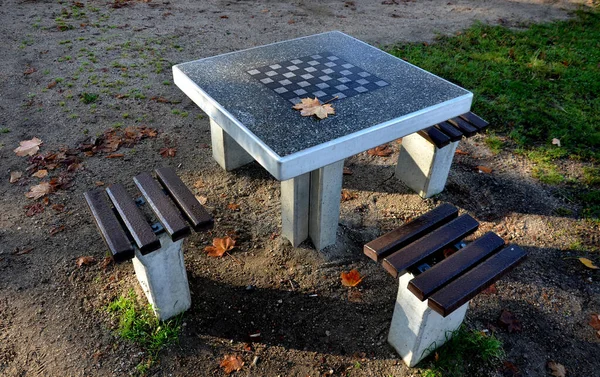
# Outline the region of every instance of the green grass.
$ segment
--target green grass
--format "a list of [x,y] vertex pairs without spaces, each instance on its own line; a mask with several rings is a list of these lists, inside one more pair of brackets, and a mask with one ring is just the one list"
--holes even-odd
[[95,93],[89,93],[85,92],[81,94],[81,98],[82,102],[86,104],[90,104],[94,102],[98,99],[99,95]]
[[424,361],[419,364],[425,364],[426,369],[420,374],[424,377],[459,377],[476,375],[480,375],[479,371],[494,369],[499,366],[505,355],[500,341],[492,335],[487,335],[482,332],[468,329],[463,325],[454,333],[453,337]]
[[590,12],[579,11],[573,20],[531,26],[525,31],[516,31],[500,26],[475,25],[455,37],[440,37],[435,44],[411,44],[395,46],[388,50],[393,54],[474,92],[473,110],[490,122],[493,131],[506,133],[514,142],[527,149],[550,150],[552,138],[558,138],[567,157],[588,160],[598,160],[600,156],[600,69],[600,11]]
[[176,342],[180,333],[182,316],[181,315],[172,320],[164,321],[159,321],[152,311],[151,305],[144,306],[138,305],[135,293],[131,289],[127,295],[121,296],[107,306],[107,311],[118,319],[118,325],[117,332],[120,337],[131,341],[141,346],[148,354],[148,358],[140,362],[137,367],[139,374],[145,374],[156,359],[158,352],[163,348]]

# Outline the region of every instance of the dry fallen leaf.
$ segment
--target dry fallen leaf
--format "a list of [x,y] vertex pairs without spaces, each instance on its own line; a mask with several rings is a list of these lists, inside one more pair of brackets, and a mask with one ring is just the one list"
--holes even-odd
[[12,254],[15,255],[22,255],[29,254],[30,252],[34,250],[34,248],[32,247],[26,248],[22,250],[19,250],[18,246]]
[[47,85],[47,89],[51,89],[58,84],[57,83],[56,81],[55,81],[53,81]]
[[22,176],[22,172],[16,171],[12,171],[10,175],[10,179],[9,182],[12,183],[16,183]]
[[316,96],[314,99],[309,98],[305,98],[301,99],[301,102],[293,106],[293,109],[301,111],[301,116],[315,116],[321,119],[327,118],[328,116],[335,114],[335,111],[331,104],[322,104]]
[[41,182],[40,184],[31,187],[29,192],[25,194],[25,196],[31,199],[37,199],[42,197],[52,192],[52,187],[50,183],[46,182]]
[[203,181],[202,180],[198,180],[194,183],[194,187],[197,189],[203,188],[205,186]]
[[350,168],[346,167],[344,167],[343,170],[343,175],[352,175],[353,173],[353,172]]
[[24,208],[27,209],[26,215],[27,217],[31,217],[35,215],[36,214],[41,213],[44,211],[45,207],[43,204],[38,202],[34,204],[25,206]]
[[483,166],[479,165],[481,166],[477,166],[477,168],[480,173],[484,173],[489,174],[492,172],[492,169],[486,166]]
[[594,265],[594,264],[591,260],[586,258],[581,257],[577,259],[588,268],[591,269],[599,269],[599,267]]
[[164,147],[166,148],[161,148],[159,152],[163,158],[170,157],[175,157],[177,150],[176,148],[168,148]]
[[105,184],[104,182],[100,181],[96,181],[95,184],[97,187],[104,186]]
[[194,196],[196,197],[196,198],[200,204],[205,205],[207,202],[208,198],[205,196],[199,195]]
[[39,170],[33,174],[31,175],[34,177],[41,178],[39,179],[46,177],[48,175],[48,171],[44,169],[43,170]]
[[116,158],[123,158],[124,156],[124,154],[122,153],[113,153],[115,154],[110,154],[105,157],[109,159]]
[[345,189],[343,189],[341,193],[341,202],[343,202],[351,200],[358,198],[358,194],[355,192],[351,192]]
[[481,292],[481,293],[490,295],[495,294],[497,293],[497,289],[495,284],[492,284]]
[[387,157],[393,153],[393,150],[386,144],[384,144],[368,150],[367,153],[369,155],[383,157]]
[[50,230],[49,234],[52,236],[58,233],[63,231],[65,228],[65,226],[64,225],[60,225],[62,226],[55,227]]
[[95,258],[91,256],[83,256],[78,258],[77,257],[76,263],[78,268],[82,266],[83,265],[87,265],[91,264],[95,262]]
[[558,145],[556,146],[561,147],[561,144],[560,139],[556,138],[553,138],[552,140],[552,144],[554,145]]
[[520,370],[512,363],[508,361],[504,361],[503,366],[501,370],[504,377],[522,377],[522,374]]
[[37,69],[33,67],[30,67],[28,68],[24,71],[24,75],[29,75],[37,71]]
[[459,149],[458,148],[455,152],[455,154],[460,155],[469,155],[469,152],[464,151]]
[[549,361],[547,365],[551,372],[551,375],[555,377],[566,377],[567,372],[565,367],[561,364],[553,361]]
[[234,248],[235,244],[235,240],[228,236],[221,238],[213,238],[213,246],[208,246],[204,249],[208,254],[209,256],[214,257],[221,257],[228,251]]
[[63,204],[54,204],[51,208],[58,212],[64,212],[65,208],[65,205]]
[[227,205],[228,209],[229,209],[233,211],[239,211],[240,207],[240,205],[235,203],[230,203]]
[[600,336],[600,314],[596,313],[595,313],[591,315],[591,316],[589,324],[593,329],[597,330],[596,334],[599,338]]
[[502,312],[500,317],[498,321],[499,325],[505,328],[509,333],[516,332],[521,332],[522,328],[521,322],[517,319],[515,315],[508,310],[504,309]]
[[226,355],[222,361],[221,361],[220,365],[224,370],[226,374],[230,374],[234,371],[238,371],[242,369],[244,362],[239,356],[235,355]]
[[352,269],[351,271],[347,273],[343,272],[341,274],[341,281],[344,286],[353,287],[357,286],[363,279],[364,278],[360,276],[360,274],[356,269]]
[[20,146],[13,150],[17,156],[24,156],[28,155],[31,156],[35,155],[38,151],[40,146],[43,142],[39,138],[35,137],[30,140],[25,140],[20,142]]

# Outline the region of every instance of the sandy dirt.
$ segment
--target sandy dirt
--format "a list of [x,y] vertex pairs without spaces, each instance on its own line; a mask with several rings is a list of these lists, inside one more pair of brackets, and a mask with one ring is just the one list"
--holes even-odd
[[[114,335],[115,324],[105,310],[108,303],[133,288],[141,295],[131,264],[101,266],[106,250],[83,199],[84,192],[97,186],[121,182],[134,194],[133,175],[161,166],[173,166],[195,193],[208,199],[206,205],[217,221],[212,232],[195,233],[185,241],[185,257],[194,306],[185,314],[179,343],[164,350],[148,374],[163,376],[200,376],[225,375],[218,365],[226,354],[240,354],[246,363],[239,376],[413,376],[419,370],[406,368],[386,342],[397,286],[383,269],[361,254],[364,243],[443,202],[451,203],[483,223],[476,236],[490,230],[527,249],[529,259],[497,284],[497,294],[481,294],[473,300],[465,323],[473,329],[493,331],[504,343],[508,360],[525,376],[547,376],[547,361],[563,363],[571,376],[594,376],[600,368],[600,340],[588,323],[591,314],[600,312],[598,273],[567,257],[597,256],[599,227],[581,219],[581,209],[562,194],[560,187],[547,187],[531,178],[531,164],[523,158],[506,152],[491,154],[480,135],[462,142],[444,193],[424,201],[392,176],[399,143],[390,144],[395,153],[385,158],[360,154],[345,161],[352,174],[344,176],[344,188],[356,194],[356,198],[342,203],[337,244],[321,254],[306,243],[295,249],[280,236],[279,183],[255,163],[227,174],[211,158],[209,120],[172,82],[170,66],[186,61],[329,30],[340,30],[377,46],[406,41],[431,41],[439,34],[454,34],[478,21],[520,28],[527,24],[568,18],[581,2],[573,1],[304,1],[33,1],[0,0],[0,355],[0,376],[117,376],[137,374],[136,365],[147,357],[139,347]],[[85,139],[144,125],[158,130],[158,137],[139,140],[114,152],[124,157],[107,159],[108,152],[88,156],[79,148]],[[212,238],[232,234],[238,241],[233,258],[211,259],[202,251]],[[34,136],[44,141],[37,158],[17,157],[12,149]],[[523,331],[510,334],[496,324],[502,309],[510,310],[522,322]],[[366,277],[358,289],[350,290],[340,284],[340,272],[356,268]],[[24,196],[31,187],[54,178],[56,192],[35,201]],[[564,171],[576,180],[581,174],[581,165],[571,161]],[[99,262],[77,268],[76,258],[91,255]],[[45,179],[31,176],[41,166],[54,165]],[[175,157],[161,157],[160,149],[176,148]],[[491,175],[478,173],[478,164],[493,168]],[[485,376],[503,375],[502,369],[480,371]],[[248,347],[249,335],[258,331],[262,336]],[[24,173],[15,183],[9,183],[12,172]],[[239,211],[230,210],[229,203],[239,204]]]

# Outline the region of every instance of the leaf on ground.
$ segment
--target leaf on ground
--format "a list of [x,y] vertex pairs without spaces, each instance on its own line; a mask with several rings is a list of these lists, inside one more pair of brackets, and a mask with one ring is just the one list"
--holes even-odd
[[368,150],[366,154],[373,156],[386,157],[390,156],[393,152],[393,150],[386,144],[384,144]]
[[144,126],[139,126],[138,129],[141,135],[146,137],[153,138],[157,136],[158,135],[158,131],[156,129]]
[[46,177],[48,175],[48,171],[44,169],[40,170],[32,174],[33,177],[42,178]]
[[27,209],[26,215],[27,217],[31,217],[35,215],[44,211],[45,207],[43,204],[38,202],[34,204],[25,206],[24,208]]
[[481,173],[483,173],[490,174],[493,170],[490,168],[489,167],[480,165],[481,166],[477,166],[478,171]]
[[502,312],[498,321],[499,325],[506,329],[509,333],[518,332],[522,331],[522,326],[520,321],[516,317],[513,313],[505,309]]
[[566,368],[561,364],[554,361],[550,361],[546,364],[550,370],[551,375],[555,377],[566,377],[567,373]]
[[51,236],[52,236],[63,231],[65,228],[65,226],[63,225],[59,226],[58,226],[51,229],[49,233],[50,235]]
[[207,202],[208,198],[205,196],[199,195],[194,196],[196,197],[196,198],[200,204],[205,205]]
[[305,98],[301,99],[301,102],[293,106],[293,109],[301,111],[301,116],[315,116],[320,119],[323,119],[329,117],[327,116],[335,114],[335,111],[331,104],[322,104],[316,96],[314,99],[309,98]]
[[350,168],[346,167],[343,167],[343,175],[352,175],[353,173],[353,172]]
[[358,303],[363,301],[362,296],[362,292],[361,292],[358,290],[349,290],[348,293],[348,300],[349,302]]
[[483,294],[492,295],[497,293],[497,289],[495,284],[491,284],[491,285],[482,291]]
[[40,146],[43,142],[39,138],[35,137],[29,140],[25,140],[20,142],[20,146],[13,150],[17,156],[24,156],[28,155],[31,156],[35,155],[38,151]]
[[29,75],[37,71],[37,69],[33,67],[29,67],[24,71],[24,75]]
[[23,255],[28,254],[35,249],[33,247],[25,248],[21,250],[17,247],[13,253],[11,254],[16,255]]
[[97,187],[104,186],[105,184],[104,182],[100,181],[96,181],[95,184]]
[[599,269],[599,267],[595,265],[594,264],[591,260],[586,258],[581,257],[577,259],[588,268],[591,269]]
[[596,313],[595,313],[593,314],[592,314],[590,319],[589,324],[593,329],[597,330],[596,334],[599,338],[600,336],[600,314]]
[[341,193],[341,202],[344,202],[358,198],[358,194],[355,192],[351,192],[348,190],[344,189]]
[[350,272],[346,273],[347,272],[342,272],[341,275],[341,279],[342,285],[349,287],[354,287],[358,285],[363,279],[364,278],[360,276],[360,274],[356,269],[352,269]]
[[54,204],[51,208],[58,212],[64,212],[65,208],[65,205],[63,204]]
[[41,182],[40,184],[31,187],[29,192],[25,194],[26,197],[32,199],[38,199],[52,192],[52,188],[53,189],[51,184],[47,182]]
[[455,152],[455,154],[460,155],[469,155],[469,152],[464,151],[460,149],[457,149]]
[[197,189],[203,188],[205,185],[203,181],[202,180],[198,180],[194,183],[194,187]]
[[78,258],[77,257],[76,264],[79,269],[82,265],[88,265],[93,263],[96,261],[94,257],[90,256],[83,256]]
[[57,82],[55,81],[53,81],[47,85],[47,89],[51,89],[57,85]]
[[552,140],[552,144],[554,145],[558,145],[556,146],[561,147],[561,144],[560,139],[556,138],[553,138]]
[[504,361],[503,366],[501,369],[503,377],[522,377],[522,374],[520,370],[512,363],[508,361]]
[[118,158],[123,158],[124,156],[124,154],[122,153],[112,153],[114,154],[110,154],[106,156],[107,159]]
[[227,205],[228,209],[229,209],[233,211],[239,211],[240,207],[240,205],[235,203],[230,203]]
[[170,148],[164,147],[166,148],[161,148],[159,152],[163,158],[170,157],[175,157],[177,150],[176,148]]
[[230,374],[234,371],[238,371],[242,369],[244,362],[239,356],[235,355],[225,355],[224,359],[220,362],[220,367],[222,367],[226,374]]
[[235,240],[228,236],[221,238],[213,238],[213,245],[205,247],[205,252],[207,252],[209,256],[214,257],[221,257],[228,251],[234,248],[235,244]]
[[10,173],[10,177],[9,181],[12,185],[12,183],[16,183],[22,176],[23,173],[19,171],[13,171]]

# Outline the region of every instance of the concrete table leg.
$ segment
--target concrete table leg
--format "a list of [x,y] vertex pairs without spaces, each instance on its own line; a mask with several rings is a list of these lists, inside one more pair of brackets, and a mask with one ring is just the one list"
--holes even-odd
[[155,314],[159,320],[165,320],[186,311],[191,305],[191,298],[182,249],[183,240],[173,242],[167,234],[163,233],[159,237],[162,248],[143,256],[136,247],[133,265],[137,278]]
[[398,353],[409,367],[412,367],[451,338],[452,333],[459,328],[463,321],[468,307],[468,302],[446,317],[442,316],[428,307],[427,301],[421,301],[411,292],[407,289],[408,283],[414,276],[408,272],[399,277],[399,288],[388,338],[388,342]]
[[440,149],[420,135],[416,133],[403,137],[396,168],[396,177],[402,181],[422,197],[427,198],[439,193],[444,189],[458,142],[453,142],[446,146]]
[[336,235],[340,212],[340,204],[343,173],[343,160],[342,160],[311,172],[310,175],[310,200],[309,233],[310,237],[317,249],[321,250],[330,245],[336,243]]
[[308,238],[309,220],[309,203],[310,181],[310,172],[300,176],[281,182],[281,202],[282,224],[282,233],[292,244],[295,247]]
[[212,119],[210,120],[211,132],[211,140],[213,157],[221,167],[227,171],[230,171],[247,164],[253,161],[253,158],[230,136]]

